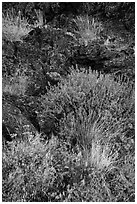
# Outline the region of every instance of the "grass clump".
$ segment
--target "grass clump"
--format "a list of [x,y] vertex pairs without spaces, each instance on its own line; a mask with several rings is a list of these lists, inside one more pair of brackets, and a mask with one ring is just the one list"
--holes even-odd
[[2,34],[3,44],[5,40],[6,41],[12,43],[13,49],[13,54],[14,62],[16,65],[17,61],[19,47],[19,43],[23,43],[23,37],[27,35],[32,29],[28,22],[26,18],[22,18],[21,16],[21,12],[19,11],[17,16],[12,8],[12,10],[8,10],[5,14],[3,12],[2,17]]
[[[41,100],[42,106],[46,108],[46,100],[49,105],[49,108],[59,111],[63,111],[66,113],[72,112],[76,113],[77,112],[81,113],[81,118],[84,113],[84,110],[86,114],[92,114],[92,112],[96,112],[98,116],[106,112],[111,115],[115,118],[123,119],[130,116],[130,110],[133,114],[134,106],[134,88],[128,84],[121,85],[121,82],[115,82],[111,75],[99,75],[99,73],[90,71],[88,74],[84,71],[73,70],[67,79],[63,80],[58,87],[55,87],[48,92],[48,96],[43,96]],[[129,107],[129,102],[131,103]],[[81,112],[83,108],[83,113]]]
[[97,40],[98,38],[99,40],[99,35],[102,30],[103,30],[103,26],[102,26],[101,22],[100,22],[96,19],[95,18],[91,18],[91,17],[87,15],[85,16],[77,16],[76,20],[75,18],[74,20],[74,24],[75,22],[76,28],[75,33],[79,35],[80,36],[79,38],[79,42],[80,44],[84,44],[86,46],[90,43]]
[[41,143],[38,134],[36,137],[31,140],[31,142],[25,141],[18,143],[20,142],[13,142],[10,146],[10,150],[6,149],[3,152],[3,201],[7,201],[11,202],[12,201],[24,202],[33,201],[38,198],[39,191],[42,197],[44,198],[45,196],[45,202],[46,200],[46,192],[44,192],[44,188],[48,187],[49,183],[51,184],[55,178],[54,176],[55,172],[52,165],[52,152],[55,147],[56,149],[56,145],[57,143],[53,138],[50,142],[49,145],[46,145]]
[[3,14],[2,19],[2,29],[3,39],[5,39],[11,42],[19,41],[22,42],[22,37],[28,34],[32,29],[29,25],[26,18],[22,18],[21,16],[21,12],[19,10],[18,15],[15,15],[13,8],[12,10],[7,11],[6,14]]

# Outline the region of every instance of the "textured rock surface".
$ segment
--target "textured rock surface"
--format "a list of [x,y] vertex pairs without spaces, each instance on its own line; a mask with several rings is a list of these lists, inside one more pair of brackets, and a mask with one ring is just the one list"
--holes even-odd
[[36,129],[38,131],[40,131],[40,128],[37,123],[36,116],[31,113],[31,115],[20,103],[20,108],[18,104],[18,108],[17,106],[17,100],[14,104],[15,101],[9,97],[7,97],[5,96],[7,95],[3,96],[3,105],[2,119],[6,127],[7,127],[10,134],[10,135],[14,135],[16,137],[23,138],[26,134],[27,136],[27,132],[34,134],[36,133]]

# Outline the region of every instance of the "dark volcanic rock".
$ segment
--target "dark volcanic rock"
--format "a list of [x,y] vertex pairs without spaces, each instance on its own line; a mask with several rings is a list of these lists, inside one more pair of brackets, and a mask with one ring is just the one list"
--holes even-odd
[[4,140],[11,142],[12,140],[10,133],[7,126],[6,126],[4,122],[2,122],[2,136]]
[[10,135],[13,134],[21,138],[26,134],[27,131],[30,135],[32,132],[33,136],[36,132],[36,131],[40,132],[40,127],[38,122],[36,113],[29,110],[23,104],[19,103],[16,97],[15,98],[11,96],[11,98],[9,95],[9,97],[5,95],[4,97],[3,95],[3,107],[2,118],[4,123],[7,128],[8,126],[8,131]]
[[75,66],[76,64],[85,67],[91,67],[92,70],[96,70],[100,71],[103,70],[104,64],[105,62],[110,60],[113,56],[111,56],[110,51],[109,53],[105,46],[102,46],[97,43],[98,44],[94,44],[87,46],[80,46],[74,54],[73,57],[70,57],[69,60],[72,65]]

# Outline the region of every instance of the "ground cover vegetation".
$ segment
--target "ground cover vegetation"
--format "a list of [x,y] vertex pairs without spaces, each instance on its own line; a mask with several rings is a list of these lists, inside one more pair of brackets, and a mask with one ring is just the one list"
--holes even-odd
[[128,2],[109,3],[101,2],[54,2],[50,3],[30,2],[9,2],[2,4],[2,89],[2,180],[2,198],[4,202],[104,202],[135,202],[135,196],[135,92],[135,23],[135,4]]

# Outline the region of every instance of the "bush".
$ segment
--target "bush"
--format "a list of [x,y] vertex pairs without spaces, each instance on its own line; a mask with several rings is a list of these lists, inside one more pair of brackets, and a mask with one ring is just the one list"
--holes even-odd
[[23,18],[22,20],[21,15],[21,14],[22,13],[18,12],[18,16],[17,17],[14,13],[14,11],[13,8],[10,12],[10,10],[5,14],[3,14],[2,23],[3,30],[2,28],[3,36],[3,38],[9,41],[13,42],[17,41],[21,41],[22,43],[22,37],[26,35],[31,31],[31,27],[29,25],[27,21],[27,19]]
[[25,141],[21,143],[15,142],[13,142],[10,146],[10,150],[3,151],[3,201],[7,201],[11,202],[15,201],[24,202],[32,201],[38,198],[36,198],[39,191],[42,193],[44,198],[44,195],[46,200],[46,192],[43,192],[44,188],[48,187],[48,185],[51,185],[55,178],[55,170],[53,169],[51,155],[52,157],[52,152],[55,147],[56,149],[56,142],[53,138],[49,145],[43,144],[39,141],[39,137],[37,134],[36,138],[32,139],[31,142]]
[[[58,87],[51,88],[47,95],[41,97],[42,109],[45,110],[48,103],[50,110],[54,110],[59,112],[63,110],[65,113],[72,111],[76,113],[81,107],[85,105],[89,108],[89,112],[93,110],[98,112],[98,114],[108,111],[112,114],[112,116],[120,119],[122,117],[132,110],[133,110],[134,106],[134,89],[131,85],[127,83],[122,85],[120,81],[119,82],[115,82],[111,75],[103,75],[96,72],[89,71],[89,74],[84,71],[72,70],[71,74],[68,77],[68,79],[63,80]],[[129,107],[129,100],[131,103],[131,107]]]
[[92,18],[87,15],[88,16],[77,16],[77,18],[73,20],[75,24],[76,30],[75,28],[75,33],[79,36],[79,40],[78,38],[80,44],[84,44],[86,46],[93,41],[95,41],[99,39],[99,35],[102,30],[103,30],[103,26],[102,26],[101,22],[97,21],[97,19],[93,18]]
[[[121,81],[115,82],[113,78],[109,75],[100,75],[99,77],[97,72],[91,72],[87,73],[73,70],[66,80],[63,80],[61,84],[57,87],[50,90],[47,95],[43,96],[41,99],[41,116],[43,121],[47,114],[58,114],[62,113],[62,121],[60,118],[60,132],[58,135],[69,141],[73,148],[77,144],[83,149],[90,150],[95,141],[95,147],[97,144],[97,149],[99,149],[99,152],[102,151],[98,145],[110,145],[110,151],[114,152],[120,148],[122,142],[123,147],[127,148],[126,142],[128,142],[134,138],[134,131],[133,131],[129,139],[125,137],[126,133],[130,130],[134,130],[134,93],[134,87],[128,84],[121,84]],[[130,141],[131,149],[133,148],[133,141]]]

